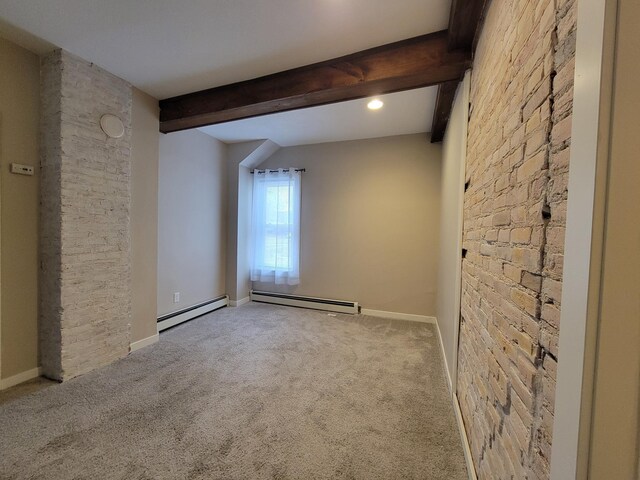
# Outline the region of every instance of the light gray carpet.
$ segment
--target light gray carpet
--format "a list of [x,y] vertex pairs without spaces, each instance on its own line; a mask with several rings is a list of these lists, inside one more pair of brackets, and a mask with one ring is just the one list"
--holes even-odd
[[345,315],[329,316],[324,312],[251,303],[239,308],[225,308],[163,333],[159,343],[134,353],[109,367],[0,405],[0,479],[441,479],[454,480],[466,478],[463,454],[451,404],[448,398],[437,339],[433,325]]

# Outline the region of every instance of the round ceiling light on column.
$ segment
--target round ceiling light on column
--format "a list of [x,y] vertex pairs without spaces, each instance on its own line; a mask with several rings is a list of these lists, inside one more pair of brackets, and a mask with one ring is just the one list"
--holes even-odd
[[113,138],[119,138],[123,136],[124,132],[124,126],[122,120],[118,117],[114,115],[110,114],[104,114],[100,119],[100,125],[103,131],[108,137]]

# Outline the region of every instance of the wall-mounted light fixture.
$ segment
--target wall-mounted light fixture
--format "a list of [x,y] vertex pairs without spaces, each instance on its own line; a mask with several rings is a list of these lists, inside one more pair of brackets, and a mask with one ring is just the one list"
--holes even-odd
[[119,138],[123,136],[124,132],[124,126],[122,120],[118,117],[114,115],[110,114],[104,114],[100,119],[100,124],[101,128],[106,135],[111,138]]

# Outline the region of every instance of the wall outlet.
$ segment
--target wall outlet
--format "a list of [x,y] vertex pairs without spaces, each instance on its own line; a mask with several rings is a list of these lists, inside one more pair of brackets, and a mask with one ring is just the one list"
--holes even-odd
[[180,292],[175,292],[173,295],[173,302],[175,303],[179,303],[180,301]]

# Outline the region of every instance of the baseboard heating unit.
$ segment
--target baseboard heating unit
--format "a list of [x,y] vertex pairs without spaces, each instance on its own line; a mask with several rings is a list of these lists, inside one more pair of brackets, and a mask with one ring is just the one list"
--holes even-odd
[[282,305],[291,306],[342,313],[355,314],[359,313],[359,306],[357,302],[336,300],[312,297],[260,291],[255,291],[251,290],[250,296],[252,301]]
[[200,316],[228,305],[229,301],[228,296],[224,295],[215,299],[205,302],[196,305],[185,309],[167,314],[162,316],[157,319],[157,327],[159,332]]

